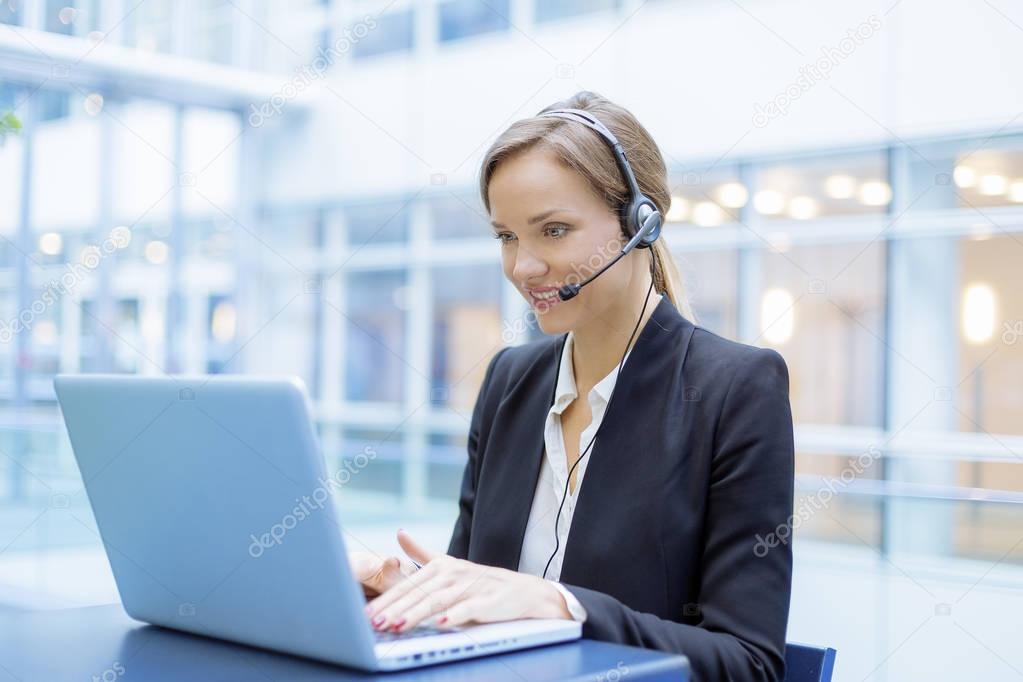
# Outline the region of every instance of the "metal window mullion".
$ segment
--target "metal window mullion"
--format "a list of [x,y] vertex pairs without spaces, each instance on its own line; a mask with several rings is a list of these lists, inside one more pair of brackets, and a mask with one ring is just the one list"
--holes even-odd
[[[347,398],[345,394],[347,367],[344,360],[347,356],[346,349],[346,328],[348,277],[348,271],[343,267],[336,276],[322,280],[321,295],[333,305],[324,309],[325,315],[323,329],[324,335],[320,401],[322,405],[337,405]],[[325,249],[331,252],[335,251],[342,252],[347,241],[347,228],[345,215],[338,211],[331,211],[326,224]],[[320,263],[321,272],[333,273],[335,268]]]
[[45,26],[46,0],[24,0],[22,7],[23,27],[41,31],[45,30]]
[[412,218],[410,223],[409,250],[410,255],[407,285],[408,298],[407,329],[404,341],[404,356],[407,360],[404,373],[405,385],[404,415],[413,414],[406,424],[404,444],[405,455],[402,480],[402,499],[410,510],[420,511],[425,507],[428,484],[428,435],[425,421],[422,416],[431,399],[431,351],[433,347],[433,299],[432,274],[428,264],[415,256],[425,251],[432,238],[429,205],[419,200],[410,207]]
[[[321,269],[317,267],[311,278],[307,287],[307,291],[313,291],[312,302],[313,308],[311,312],[312,326],[310,337],[311,345],[310,351],[311,357],[310,375],[311,381],[310,392],[314,401],[322,401],[324,381],[323,372],[324,363],[325,321],[325,314],[323,296],[324,277]],[[315,212],[314,221],[314,247],[317,253],[322,253],[325,246],[326,216],[326,210],[321,208]]]
[[[29,364],[23,361],[30,358],[31,348],[30,330],[21,328],[19,320],[22,312],[31,308],[31,275],[29,255],[34,251],[32,243],[32,215],[31,208],[33,188],[32,179],[36,108],[34,99],[30,96],[23,105],[22,124],[22,135],[23,139],[21,173],[22,179],[16,241],[20,252],[16,260],[15,288],[16,307],[14,319],[10,332],[13,349],[10,358],[13,381],[12,403],[16,411],[24,410],[30,403],[28,392]],[[13,465],[10,469],[10,498],[15,501],[23,500],[26,495],[26,482],[23,467]],[[22,428],[14,431],[15,452],[28,453],[28,436]]]
[[186,318],[184,307],[184,298],[181,291],[184,254],[187,244],[183,214],[183,191],[180,179],[184,170],[184,122],[185,110],[183,106],[179,106],[174,109],[172,135],[172,161],[176,174],[175,180],[170,196],[169,234],[170,252],[164,295],[166,303],[166,321],[164,327],[164,370],[168,373],[176,373],[181,371],[182,361],[180,344],[182,324]]
[[[759,301],[763,285],[763,259],[764,253],[761,241],[751,242],[747,241],[737,248],[736,287],[736,336],[741,342],[750,343],[759,336]],[[757,179],[756,168],[750,164],[744,163],[738,167],[738,181],[748,188],[749,201],[740,209],[739,220],[751,230],[759,234],[763,220],[753,206],[752,198],[757,190]]]
[[233,295],[237,312],[237,325],[231,351],[227,357],[233,357],[230,370],[243,373],[249,365],[246,359],[251,352],[250,348],[243,345],[259,326],[259,311],[258,280],[266,274],[259,257],[259,242],[250,233],[258,235],[262,232],[261,217],[255,209],[255,198],[260,190],[258,185],[261,175],[258,129],[248,125],[247,112],[242,110],[238,112],[241,133],[238,142],[240,151],[238,164],[237,207],[238,222],[245,228],[235,227],[236,239],[234,289]]
[[[112,226],[114,218],[113,192],[117,173],[117,147],[115,143],[114,117],[120,118],[120,101],[111,97],[103,105],[111,115],[101,116],[99,120],[100,134],[99,214],[94,239],[94,244],[102,244]],[[109,329],[116,329],[116,308],[113,300],[111,268],[105,264],[97,268],[92,313],[96,319],[89,321],[95,330],[95,340],[96,366],[99,370],[108,372],[114,370],[113,351],[114,340]]]

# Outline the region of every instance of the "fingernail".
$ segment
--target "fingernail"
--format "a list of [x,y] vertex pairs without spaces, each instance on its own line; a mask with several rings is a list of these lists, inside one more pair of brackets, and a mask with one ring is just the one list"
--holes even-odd
[[383,623],[385,619],[384,615],[381,614],[376,616],[372,619],[372,623],[375,627],[379,627]]
[[438,625],[442,625],[446,623],[448,619],[448,617],[447,616],[443,616],[438,619]]
[[392,626],[394,631],[398,632],[406,622],[406,618],[403,618],[398,621]]

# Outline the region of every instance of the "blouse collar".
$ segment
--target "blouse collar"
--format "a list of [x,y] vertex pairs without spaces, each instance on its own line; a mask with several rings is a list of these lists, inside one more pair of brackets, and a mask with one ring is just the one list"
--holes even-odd
[[[569,331],[566,336],[559,365],[559,370],[555,394],[555,399],[551,411],[560,415],[578,396],[578,391],[575,379],[572,358],[572,351],[574,343],[574,332]],[[617,363],[608,374],[593,387],[591,394],[595,393],[599,398],[606,405],[609,400],[620,370],[628,359],[637,344],[633,344],[626,354],[624,362]],[[655,310],[663,295],[659,294],[650,303]]]

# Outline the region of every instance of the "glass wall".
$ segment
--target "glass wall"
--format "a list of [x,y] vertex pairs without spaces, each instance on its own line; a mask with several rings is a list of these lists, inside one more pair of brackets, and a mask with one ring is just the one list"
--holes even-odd
[[471,0],[446,0],[439,3],[439,40],[443,42],[457,40],[492,32],[507,30],[509,26],[509,0],[497,0],[492,2],[482,3]]
[[1020,251],[1023,246],[1023,231],[959,238],[959,298],[948,303],[959,312],[958,328],[949,331],[960,335],[962,342],[959,346],[958,373],[963,378],[956,393],[959,430],[980,433],[1023,434],[1023,396],[1019,384],[1019,368],[1023,360],[1023,296]]
[[503,346],[500,299],[503,276],[499,265],[493,264],[440,268],[432,272],[434,288],[432,294],[434,309],[432,332],[433,343],[431,383],[431,403],[440,406],[447,406],[464,414],[470,414],[479,388],[490,358]]
[[[38,100],[39,119],[0,148],[0,166],[7,170],[0,219],[4,240],[0,311],[9,323],[78,264],[80,276],[0,346],[0,384],[6,404],[19,406],[6,436],[26,453],[22,465],[73,481],[73,464],[59,424],[50,381],[60,371],[108,371],[145,374],[179,371],[284,374],[302,377],[316,401],[325,450],[338,466],[375,440],[386,452],[352,494],[426,500],[454,496],[470,413],[489,360],[508,341],[502,333],[523,309],[501,271],[497,246],[486,236],[485,215],[472,189],[293,206],[274,204],[245,209],[238,204],[238,115],[89,93],[59,91]],[[873,448],[878,451],[823,514],[816,514],[801,533],[829,541],[884,546],[887,526],[936,498],[965,498],[942,507],[949,521],[944,552],[987,557],[1004,545],[1005,532],[1018,520],[1012,504],[969,502],[971,489],[1023,494],[1023,476],[1016,450],[1023,396],[1016,369],[1023,363],[1023,301],[1019,300],[1023,224],[1010,180],[997,196],[989,178],[986,193],[968,194],[963,152],[948,152],[949,184],[933,177],[926,201],[912,196],[925,180],[914,161],[896,149],[789,160],[749,161],[708,171],[672,169],[673,206],[666,232],[699,323],[718,335],[779,350],[788,363],[799,444],[799,499],[810,501]],[[905,279],[924,248],[956,275],[940,292]],[[999,172],[1009,179],[1016,138],[990,141],[968,157],[983,178],[997,171],[977,159],[1002,159]],[[905,411],[917,396],[896,379],[900,372],[923,373],[936,381],[916,422]],[[24,497],[45,489],[14,464],[7,467],[9,494]],[[941,323],[922,337],[898,325],[916,306]],[[948,433],[958,434],[939,448],[946,465],[935,469],[925,455]],[[20,168],[30,138],[34,164],[24,193]],[[2,90],[8,108],[16,104],[19,86],[7,83]],[[22,226],[21,196],[28,197],[28,226]],[[997,222],[978,219],[988,211],[1000,211]],[[906,220],[894,221],[896,207],[905,207]],[[967,142],[937,149],[971,149]],[[941,233],[920,231],[939,222]],[[105,238],[115,247],[96,252]],[[921,478],[920,457],[931,473]]]
[[534,7],[536,22],[545,22],[597,12],[615,9],[621,6],[621,0],[598,0],[594,1],[580,0],[536,0]]
[[375,18],[375,26],[372,31],[368,31],[366,36],[355,41],[352,50],[352,58],[359,59],[382,55],[409,52],[413,48],[415,31],[415,12],[413,7],[408,9],[384,13]]
[[[77,479],[51,387],[58,372],[239,372],[299,376],[309,388],[326,454],[337,467],[372,445],[382,453],[351,492],[367,499],[451,505],[462,464],[468,420],[488,362],[504,344],[542,338],[535,325],[511,337],[525,305],[504,276],[474,185],[367,196],[320,196],[293,202],[244,199],[244,112],[188,106],[131,95],[131,88],[91,89],[79,84],[0,82],[0,112],[15,111],[27,126],[0,146],[0,401],[6,451],[20,458],[1,462],[9,504],[0,515],[13,528],[43,497]],[[932,552],[982,557],[1004,554],[1023,499],[1023,381],[1023,269],[1023,135],[990,136],[716,162],[669,159],[671,202],[664,235],[679,266],[698,325],[727,338],[775,349],[787,360],[797,429],[799,502],[810,503],[847,471],[855,473],[824,513],[814,514],[800,533],[826,541],[897,549],[900,536],[918,535]],[[312,1],[290,4],[285,22],[271,5],[203,1],[183,32],[181,8],[175,3],[142,4],[110,38],[138,49],[286,74],[358,21],[334,4]],[[512,14],[523,10],[538,24],[621,8],[621,2],[481,3],[441,0],[431,4],[364,5],[376,26],[350,45],[355,59],[414,53],[425,38],[452,50],[463,40],[512,30]],[[42,3],[43,30],[86,39],[121,18],[103,15],[107,3]],[[96,538],[67,530],[49,535],[26,533],[18,543]],[[230,19],[245,8],[274,31],[272,36]],[[0,22],[25,23],[21,5],[0,2]]]
[[383,402],[400,403],[404,400],[404,376],[406,366],[403,360],[406,331],[405,318],[409,303],[409,294],[405,270],[386,271],[357,271],[348,274],[346,280],[347,307],[342,322],[345,333],[345,399],[351,401]]
[[[236,186],[239,159],[233,146],[240,130],[238,114],[172,105],[96,90],[43,88],[6,82],[0,85],[0,111],[13,111],[24,125],[20,133],[8,136],[0,147],[0,231],[4,248],[0,258],[0,445],[8,455],[0,459],[0,544],[12,550],[83,545],[97,547],[99,542],[57,407],[52,382],[56,373],[93,372],[148,374],[236,370],[229,362],[237,350],[233,219],[238,213]],[[290,320],[295,331],[308,327],[297,304]],[[284,372],[309,376],[300,362],[283,367]],[[303,360],[303,354],[287,353],[279,358]],[[279,291],[269,291],[264,298],[271,305]]]
[[[885,251],[883,242],[794,246],[783,251],[769,251],[762,257],[762,278],[759,311],[759,334],[754,343],[779,350],[788,363],[791,383],[790,394],[794,416],[799,423],[881,427],[883,420],[884,345],[881,341],[885,332]],[[806,272],[820,276],[807,279]]]
[[837,216],[857,216],[886,213],[892,198],[892,190],[889,183],[887,157],[882,151],[806,160],[797,163],[787,162],[766,164],[761,168],[757,178],[758,189],[752,198],[755,211],[770,220],[807,220]]

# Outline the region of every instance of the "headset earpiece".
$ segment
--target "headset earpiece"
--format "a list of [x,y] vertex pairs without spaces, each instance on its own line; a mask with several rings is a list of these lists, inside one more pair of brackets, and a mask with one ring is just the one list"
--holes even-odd
[[649,248],[659,236],[663,222],[661,215],[652,201],[644,195],[640,194],[635,200],[630,203],[626,210],[627,229],[630,237],[634,236],[640,232],[645,224],[650,221],[649,227],[647,232],[636,246],[638,248]]

